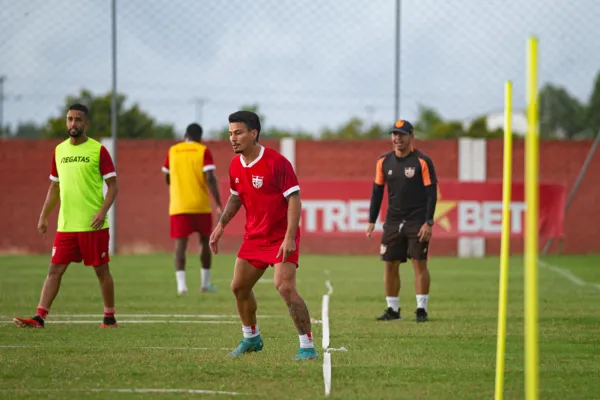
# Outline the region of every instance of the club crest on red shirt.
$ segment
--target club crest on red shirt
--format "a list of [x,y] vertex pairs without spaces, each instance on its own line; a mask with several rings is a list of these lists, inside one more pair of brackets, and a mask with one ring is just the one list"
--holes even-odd
[[258,189],[262,187],[263,183],[263,176],[254,176],[253,174],[252,179],[252,183],[254,187]]

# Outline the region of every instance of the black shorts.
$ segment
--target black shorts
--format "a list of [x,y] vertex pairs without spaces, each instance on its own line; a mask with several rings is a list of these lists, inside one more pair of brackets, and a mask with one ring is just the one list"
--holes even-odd
[[381,260],[386,261],[395,261],[406,262],[408,258],[416,260],[427,260],[428,252],[429,242],[419,242],[418,233],[424,222],[417,222],[407,221],[403,223],[394,223],[386,222],[383,227],[383,233],[381,242],[380,253]]

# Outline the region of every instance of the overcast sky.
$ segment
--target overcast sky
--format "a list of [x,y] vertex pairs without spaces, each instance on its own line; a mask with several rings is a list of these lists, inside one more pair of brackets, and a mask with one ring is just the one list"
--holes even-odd
[[[257,103],[266,117],[265,125],[319,132],[324,126],[335,127],[353,116],[388,125],[394,122],[394,95],[395,0],[153,0],[117,0],[118,89],[161,122],[174,124],[179,131],[198,117],[208,131],[225,127],[228,114],[245,104]],[[445,118],[466,119],[503,108],[503,81],[513,79],[515,108],[525,107],[526,38],[532,33],[540,38],[540,81],[557,83],[585,102],[600,67],[600,0],[402,0],[401,21],[401,117],[415,119],[418,103],[437,108]],[[29,120],[41,122],[57,114],[66,97],[87,88],[99,94],[109,91],[111,83],[111,1],[103,0],[0,0],[0,74],[5,76],[4,122],[12,125]],[[206,99],[201,115],[196,113],[194,98]]]

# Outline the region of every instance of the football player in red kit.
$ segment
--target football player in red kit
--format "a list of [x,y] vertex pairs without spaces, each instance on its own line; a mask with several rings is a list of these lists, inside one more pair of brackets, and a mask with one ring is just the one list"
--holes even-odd
[[261,128],[259,117],[251,111],[238,111],[229,116],[229,131],[231,144],[236,155],[232,160],[229,172],[231,195],[220,219],[210,238],[210,246],[213,253],[218,253],[218,243],[224,233],[225,228],[243,205],[246,212],[246,219],[244,239],[236,259],[232,287],[242,325],[243,338],[229,356],[238,357],[246,353],[260,351],[263,347],[263,340],[259,333],[256,316],[257,304],[252,288],[270,265],[274,267],[274,284],[287,305],[291,316],[299,335],[300,347],[295,360],[318,359],[313,342],[309,312],[304,301],[296,290],[296,271],[298,267],[300,234],[298,229],[301,212],[300,187],[291,163],[281,154],[258,143]]

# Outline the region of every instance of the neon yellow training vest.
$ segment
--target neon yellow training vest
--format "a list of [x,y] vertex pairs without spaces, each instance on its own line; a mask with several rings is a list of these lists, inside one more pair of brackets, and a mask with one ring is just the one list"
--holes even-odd
[[[93,231],[90,225],[94,217],[100,210],[104,202],[103,187],[103,178],[100,171],[100,150],[102,146],[98,141],[90,138],[81,145],[71,145],[68,139],[55,147],[55,161],[59,180],[61,204],[59,214],[57,232],[80,232]],[[103,228],[110,227],[106,218]]]

